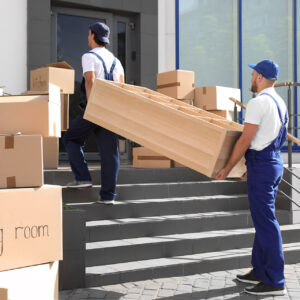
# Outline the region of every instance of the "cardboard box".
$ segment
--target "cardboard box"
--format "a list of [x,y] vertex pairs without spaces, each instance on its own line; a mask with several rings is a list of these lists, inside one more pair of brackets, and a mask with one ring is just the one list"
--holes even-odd
[[172,168],[183,168],[187,166],[183,166],[185,165],[179,163],[175,161],[172,161],[172,165],[171,163]]
[[59,165],[59,139],[57,138],[43,138],[43,155],[44,169],[57,169]]
[[213,111],[208,111],[210,112],[217,115],[222,117],[226,119],[231,121],[233,120],[232,117],[233,111],[223,110],[211,110]]
[[8,270],[45,263],[62,259],[62,190],[61,186],[45,185],[39,188],[0,189],[0,271]]
[[[69,95],[67,94],[60,94],[60,98],[61,100],[60,104],[61,110],[61,131],[66,131],[69,127]],[[22,94],[23,95],[47,95],[50,93],[47,91],[43,91],[45,92],[39,91],[27,91]]]
[[62,93],[69,94],[73,94],[74,92],[75,71],[67,62],[63,61],[64,62],[60,62],[49,64],[45,67],[36,69],[30,71],[30,91],[48,91],[49,83],[59,86]]
[[32,95],[24,96],[26,95],[14,96],[5,96],[0,98],[0,134],[14,134],[18,132],[29,135],[36,134],[42,135],[44,137],[61,137],[61,118],[60,95],[59,88],[51,84],[49,94],[45,95]]
[[171,166],[171,160],[166,157],[159,154],[149,149],[142,147],[134,147],[133,150],[133,167],[136,168],[170,168]]
[[66,131],[69,127],[69,95],[67,94],[61,94],[61,131]]
[[0,300],[8,300],[8,290],[4,288],[1,288],[0,286]]
[[157,74],[157,91],[161,93],[177,99],[194,99],[194,72],[190,71],[180,70],[176,70]]
[[0,188],[32,187],[39,187],[43,185],[43,166],[42,143],[42,137],[37,135],[2,136],[0,134]]
[[[228,97],[232,97],[240,101],[241,101],[241,94],[240,89],[226,87],[218,86],[210,86],[208,87],[203,87],[195,88],[194,106],[210,111],[213,110],[225,110],[234,111],[234,103]],[[238,105],[236,110],[240,111],[240,107]]]
[[[103,80],[95,80],[85,113],[84,118],[107,129],[127,138],[145,147],[197,171],[209,177],[213,177],[226,163],[235,143],[241,134],[243,126],[225,119],[196,107],[191,106],[174,99],[168,99],[155,92],[148,93],[145,88],[130,86],[126,84],[118,84]],[[246,170],[243,159],[231,172],[229,177],[240,177]]]
[[55,262],[12,270],[0,272],[0,300],[59,300],[58,287],[58,261]]

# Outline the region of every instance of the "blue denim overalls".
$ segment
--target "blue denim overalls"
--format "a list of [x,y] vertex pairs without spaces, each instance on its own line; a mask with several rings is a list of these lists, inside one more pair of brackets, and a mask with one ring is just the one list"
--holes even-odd
[[[83,149],[86,140],[93,131],[95,133],[97,146],[101,159],[101,186],[100,197],[105,200],[113,200],[116,196],[116,186],[120,163],[119,159],[118,136],[114,133],[88,121],[83,118],[83,112],[80,112],[71,123],[69,128],[62,139],[64,145],[68,153],[70,165],[77,181],[91,181],[91,177],[84,156]],[[95,55],[102,62],[106,80],[113,80],[113,71],[116,64],[116,60],[115,58],[109,73],[108,72],[104,61],[99,55],[93,52],[88,52]],[[83,94],[83,107],[85,108],[87,102],[86,98],[85,83],[84,77],[81,86]]]
[[245,155],[247,168],[247,184],[249,204],[252,218],[256,232],[252,252],[252,257],[253,275],[261,280],[267,285],[274,287],[281,288],[285,286],[284,271],[284,257],[282,247],[282,239],[279,225],[275,215],[275,200],[279,184],[283,174],[283,165],[280,150],[286,139],[287,131],[285,126],[288,120],[287,111],[284,122],[277,100],[272,95],[265,93],[261,95],[269,95],[277,105],[279,115],[282,125],[279,133],[276,139],[267,147],[260,151],[248,149]]

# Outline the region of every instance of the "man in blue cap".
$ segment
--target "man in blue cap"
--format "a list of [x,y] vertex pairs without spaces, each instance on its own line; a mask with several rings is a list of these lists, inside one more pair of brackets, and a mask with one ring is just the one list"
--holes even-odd
[[278,76],[278,65],[270,60],[264,60],[255,65],[248,65],[253,69],[251,81],[252,85],[251,90],[259,95],[249,101],[246,111],[244,128],[242,134],[234,146],[233,151],[225,167],[217,173],[216,179],[221,180],[225,179],[233,167],[245,154],[247,169],[247,179],[248,199],[252,218],[255,229],[255,235],[251,261],[253,269],[245,275],[237,275],[237,280],[248,283],[252,283],[257,285],[246,288],[244,292],[255,295],[282,295],[286,294],[284,272],[284,257],[282,247],[282,241],[280,229],[275,214],[275,200],[279,184],[283,174],[283,164],[280,149],[286,139],[287,132],[286,128],[288,119],[286,105],[280,96],[276,93],[274,86]]
[[[119,159],[118,136],[111,132],[84,119],[82,111],[72,122],[69,128],[63,138],[63,142],[68,153],[71,167],[76,180],[66,185],[70,188],[80,188],[92,186],[91,177],[84,156],[83,149],[86,140],[91,133],[95,133],[97,145],[101,159],[101,187],[98,202],[105,204],[113,204],[116,194],[116,185],[120,162]],[[89,99],[92,86],[96,78],[110,80],[120,82],[124,82],[124,71],[120,62],[106,47],[109,42],[110,29],[107,25],[100,22],[96,22],[89,27],[88,44],[92,50],[82,56],[83,79],[81,86],[83,97],[83,108],[84,110]]]

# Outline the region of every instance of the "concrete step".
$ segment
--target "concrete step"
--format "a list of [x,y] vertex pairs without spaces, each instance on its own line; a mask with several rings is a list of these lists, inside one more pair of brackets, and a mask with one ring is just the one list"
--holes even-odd
[[109,206],[92,202],[83,204],[79,203],[67,204],[68,207],[78,209],[85,209],[88,221],[93,220],[118,219],[125,218],[134,218],[154,216],[172,215],[181,214],[188,214],[202,212],[237,210],[241,210],[248,209],[248,198],[246,194],[242,194],[240,195],[219,195],[192,197],[180,197],[160,199],[125,200],[121,201],[116,201],[114,206]]
[[[121,165],[118,178],[118,183],[121,184],[144,183],[152,183],[159,182],[163,183],[168,182],[201,181],[208,181],[211,179],[204,175],[193,170],[188,168],[180,168],[158,169],[136,169],[131,166]],[[65,167],[59,167],[58,169],[50,170],[45,170],[44,175],[44,179],[45,183],[50,184],[55,184],[64,186],[69,182],[74,181],[74,176],[69,166]],[[96,165],[94,164],[89,168],[93,183],[99,185],[101,184],[100,168],[98,164]]]
[[[229,250],[224,251],[210,252],[164,258],[145,260],[101,266],[86,267],[86,287],[93,287],[107,285],[158,278],[169,277],[183,276],[235,269],[245,268],[250,266],[251,254],[251,248],[243,248],[239,249]],[[300,263],[300,243],[295,243],[283,244],[286,264]]]
[[[150,237],[164,235],[178,234],[207,231],[212,230],[247,228],[252,226],[252,221],[250,213],[248,210],[242,210],[240,211],[226,211],[210,212],[189,214],[171,215],[157,216],[134,218],[128,218],[109,220],[88,221],[86,224],[87,228],[87,242],[117,240],[140,237]],[[290,212],[282,210],[277,210],[277,217],[280,224],[284,225],[290,223]]]
[[[220,181],[212,180],[214,181],[190,182],[152,183],[134,184],[117,184],[117,191],[118,194],[116,200],[120,201],[125,200],[154,199],[180,197],[202,196],[215,195],[246,194],[246,182],[238,180],[236,181]],[[91,188],[75,189],[63,188],[63,201],[66,203],[81,203],[97,201],[100,188],[100,186],[94,186]]]
[[[211,252],[248,247],[252,245],[254,233],[254,228],[245,228],[243,229],[225,230],[173,235],[151,237],[99,242],[89,243],[86,244],[87,254],[87,266],[101,265],[149,259],[207,252]],[[300,242],[300,225],[285,225],[281,227],[284,243]]]
[[[111,264],[159,258],[208,252],[222,251],[232,249],[251,247],[253,243],[254,233],[254,228],[245,228],[243,229],[225,230],[179,234],[128,239],[87,243],[86,246],[86,266],[90,266]],[[283,225],[281,229],[284,243],[300,242],[300,225]]]

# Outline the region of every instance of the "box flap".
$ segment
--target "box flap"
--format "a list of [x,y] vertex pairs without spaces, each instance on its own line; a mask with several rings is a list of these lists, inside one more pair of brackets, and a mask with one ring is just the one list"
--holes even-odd
[[58,62],[49,64],[46,66],[50,67],[61,68],[69,69],[73,70],[73,68],[65,61],[61,61],[63,62]]

